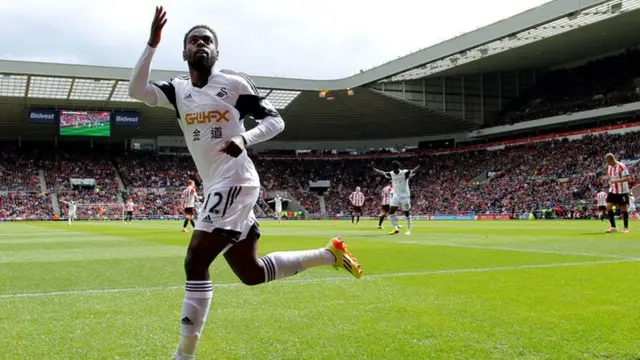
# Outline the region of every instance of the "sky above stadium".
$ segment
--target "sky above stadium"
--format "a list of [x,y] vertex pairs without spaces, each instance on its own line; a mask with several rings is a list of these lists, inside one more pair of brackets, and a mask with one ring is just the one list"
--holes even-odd
[[165,5],[169,19],[162,42],[154,60],[153,68],[177,70],[187,69],[181,57],[183,35],[193,25],[202,23],[212,26],[219,34],[221,55],[218,67],[242,71],[254,75],[324,79],[342,78],[408,54],[548,2],[544,0],[485,0],[481,2],[472,0],[442,1],[400,0],[325,0],[321,1],[281,0],[208,1],[196,0],[166,0],[162,3],[146,0],[22,0],[18,1],[0,1],[0,59],[133,67],[145,44],[156,4]]

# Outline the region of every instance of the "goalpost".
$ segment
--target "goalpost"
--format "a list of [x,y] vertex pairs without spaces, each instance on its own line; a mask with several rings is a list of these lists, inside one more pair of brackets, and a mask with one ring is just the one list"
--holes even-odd
[[116,203],[100,204],[86,204],[78,203],[76,206],[76,220],[125,220],[125,205]]

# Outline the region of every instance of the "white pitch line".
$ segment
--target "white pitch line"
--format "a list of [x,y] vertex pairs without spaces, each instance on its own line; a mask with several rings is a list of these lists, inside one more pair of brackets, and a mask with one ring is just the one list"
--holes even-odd
[[488,246],[465,244],[428,242],[402,240],[400,241],[387,241],[389,242],[420,245],[431,246],[453,247],[458,248],[464,248],[486,250],[506,251],[521,252],[537,253],[546,254],[565,255],[586,256],[618,259],[634,259],[634,257],[618,255],[605,254],[578,252],[570,252],[524,248],[518,248],[495,246]]
[[[474,268],[432,270],[411,272],[365,275],[361,280],[371,280],[387,278],[419,276],[445,274],[468,273],[474,273],[498,271],[521,270],[531,269],[573,267],[608,264],[639,262],[640,258],[630,258],[628,259],[608,260],[581,262],[574,262],[543,264]],[[83,295],[134,292],[160,291],[182,289],[185,287],[181,285],[179,286],[174,286],[143,287],[129,288],[101,289],[74,290],[54,292],[30,293],[0,294],[0,299],[42,297],[72,295]],[[282,284],[298,284],[334,281],[340,281],[349,280],[352,278],[345,276],[338,277],[328,277],[278,281],[264,285],[268,286]],[[232,287],[245,286],[241,283],[224,283],[220,284],[215,284],[214,287]]]

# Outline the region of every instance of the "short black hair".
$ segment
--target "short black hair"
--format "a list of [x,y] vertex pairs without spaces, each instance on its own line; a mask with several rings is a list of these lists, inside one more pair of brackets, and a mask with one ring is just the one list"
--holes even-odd
[[401,166],[400,162],[395,160],[393,161],[392,162],[392,166],[400,168]]
[[213,29],[206,25],[200,24],[202,25],[196,25],[189,29],[184,36],[183,45],[183,46],[186,50],[187,41],[189,34],[193,31],[197,29],[203,29],[207,30],[212,33],[213,37],[213,40],[215,44],[216,48],[218,48],[218,38],[216,33]]

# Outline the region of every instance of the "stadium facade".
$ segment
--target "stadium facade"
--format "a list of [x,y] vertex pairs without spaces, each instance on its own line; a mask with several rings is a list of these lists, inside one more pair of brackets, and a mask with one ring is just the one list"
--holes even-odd
[[[589,60],[635,48],[638,42],[635,36],[640,28],[640,0],[556,0],[512,17],[346,78],[334,80],[309,80],[252,76],[263,95],[279,108],[288,125],[285,132],[272,141],[259,145],[257,149],[356,149],[418,146],[422,142],[428,144],[458,144],[502,138],[508,134],[519,133],[523,136],[559,127],[566,129],[605,119],[633,117],[640,108],[640,101],[518,123],[514,125],[494,126],[506,105],[516,100],[548,72],[556,68],[576,66]],[[0,61],[0,139],[63,141],[59,134],[59,111],[113,111],[110,136],[105,138],[65,137],[64,141],[106,141],[139,148],[182,147],[184,143],[173,112],[144,106],[128,97],[127,90],[131,69],[32,62]],[[182,72],[154,70],[151,75],[154,80],[170,78]]]

